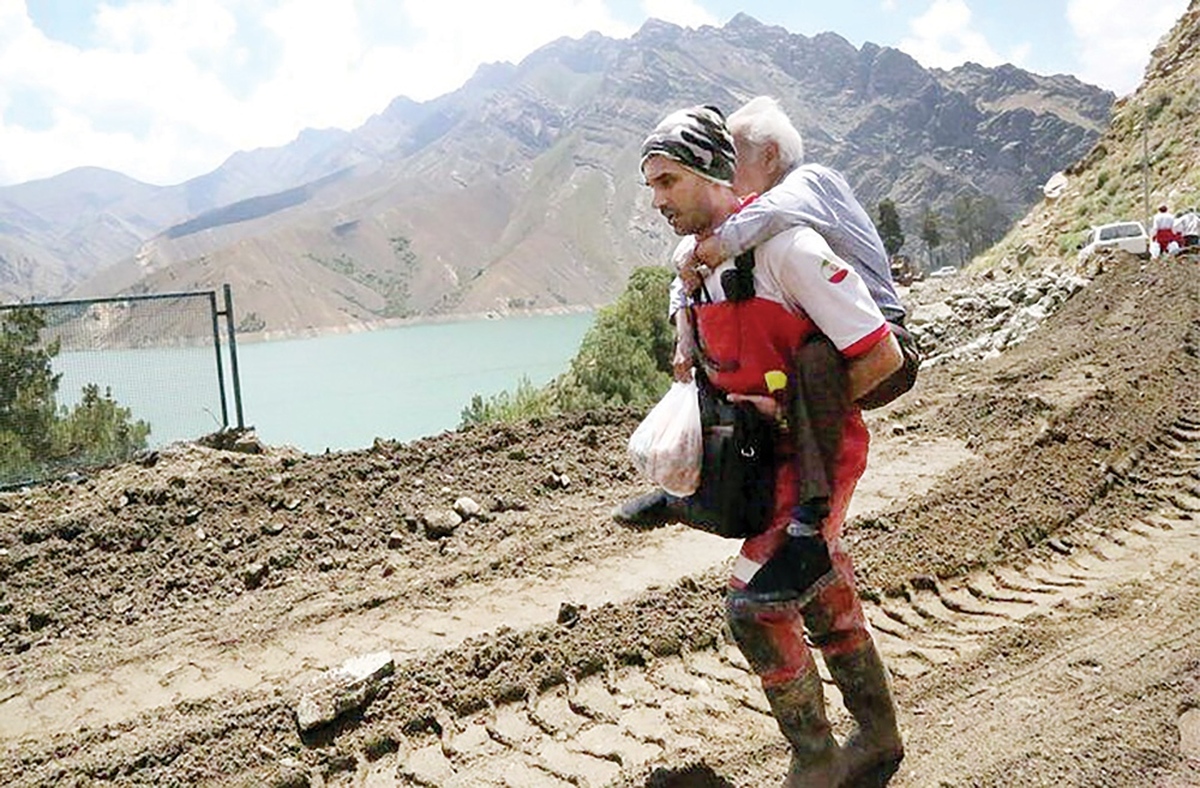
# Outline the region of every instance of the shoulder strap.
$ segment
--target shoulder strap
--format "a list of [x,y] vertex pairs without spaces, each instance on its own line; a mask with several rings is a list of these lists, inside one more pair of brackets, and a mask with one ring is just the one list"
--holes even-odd
[[722,273],[722,285],[727,300],[735,302],[751,299],[755,294],[753,275],[755,264],[754,250],[750,249],[737,257],[733,268]]
[[[727,301],[736,302],[748,300],[755,295],[753,275],[755,264],[754,249],[739,254],[735,261],[734,268],[724,271],[721,276],[721,283]],[[707,353],[700,335],[696,315],[695,304],[689,299],[687,303],[689,321],[693,335],[693,347],[698,370],[702,372],[713,371],[732,371],[737,365],[736,361],[723,364],[715,360]],[[702,279],[699,292],[708,303],[712,302],[711,295]]]

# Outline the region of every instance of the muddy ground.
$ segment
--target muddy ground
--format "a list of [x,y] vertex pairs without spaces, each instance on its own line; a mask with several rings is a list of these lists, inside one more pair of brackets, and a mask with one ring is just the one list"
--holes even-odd
[[[752,676],[722,633],[722,587],[736,544],[676,525],[640,534],[617,527],[607,516],[615,502],[648,488],[629,467],[624,445],[641,414],[615,410],[515,426],[478,428],[404,444],[381,441],[362,451],[308,455],[284,448],[176,445],[75,482],[0,493],[0,784],[19,786],[111,785],[757,787],[777,784],[787,753]],[[913,393],[868,417],[874,445],[847,531],[870,619],[892,672],[909,753],[893,786],[1197,786],[1200,771],[1200,260],[1153,263],[1121,256],[1022,344],[989,361],[928,368]],[[390,650],[396,669],[364,707],[302,734],[292,708],[313,678],[357,655]],[[838,734],[849,725],[830,686]]]

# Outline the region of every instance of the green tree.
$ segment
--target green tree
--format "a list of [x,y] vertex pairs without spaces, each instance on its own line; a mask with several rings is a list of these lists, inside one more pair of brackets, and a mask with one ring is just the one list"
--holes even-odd
[[480,394],[473,395],[470,404],[461,413],[461,425],[495,422],[509,422],[531,417],[549,415],[556,410],[554,392],[551,386],[540,388],[534,386],[527,376],[522,376],[515,391],[505,391],[486,399]]
[[877,223],[879,232],[889,257],[896,255],[904,245],[905,239],[898,212],[894,203],[891,199],[884,199],[878,205],[878,214]]
[[0,312],[0,481],[22,480],[42,474],[49,465],[67,460],[77,464],[107,462],[126,458],[134,451],[145,447],[150,427],[145,421],[133,421],[130,410],[119,405],[107,390],[102,395],[97,384],[84,386],[81,401],[72,408],[58,408],[56,399],[61,377],[53,372],[52,361],[62,347],[57,340],[42,344],[40,336],[46,325],[45,315],[38,309],[20,308]]
[[577,411],[608,405],[645,404],[656,401],[670,385],[671,360],[674,348],[673,328],[667,318],[669,287],[674,272],[662,267],[641,267],[632,272],[625,290],[615,302],[599,310],[567,372],[539,389],[523,378],[514,392],[502,392],[487,398],[477,394],[461,414],[462,426],[497,421],[513,421],[546,414]]
[[42,311],[34,309],[6,310],[0,323],[0,433],[12,434],[32,457],[45,457],[50,453],[52,428],[56,415],[55,397],[61,376],[53,373],[50,361],[60,352],[57,340],[44,346],[39,343],[40,332],[46,325]]
[[934,252],[941,243],[942,239],[936,214],[932,211],[930,207],[926,206],[923,212],[920,236],[925,246],[927,255],[928,265],[931,270],[934,266],[933,259]]
[[32,468],[36,467],[33,457],[21,441],[16,433],[0,431],[0,482],[12,479],[27,478]]
[[951,225],[960,263],[965,265],[971,258],[985,250],[1002,237],[1010,224],[1010,220],[994,196],[965,192],[955,197],[952,206]]
[[632,273],[625,291],[615,302],[598,313],[596,321],[586,334],[570,368],[579,386],[610,404],[630,404],[655,399],[669,386],[674,337],[673,329],[666,316],[672,272],[660,267],[641,267]]
[[147,422],[133,419],[130,409],[120,406],[112,396],[111,389],[106,388],[102,396],[97,384],[86,384],[82,391],[82,400],[71,409],[62,408],[54,430],[53,454],[59,458],[70,458],[74,463],[98,464],[125,459],[146,446],[146,440],[152,430]]

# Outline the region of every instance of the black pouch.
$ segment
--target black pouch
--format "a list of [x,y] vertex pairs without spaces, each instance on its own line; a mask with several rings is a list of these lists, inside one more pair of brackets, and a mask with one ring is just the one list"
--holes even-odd
[[[774,420],[764,416],[750,403],[732,403],[708,379],[705,370],[735,370],[739,364],[736,359],[720,363],[710,357],[699,334],[696,316],[693,311],[691,322],[698,362],[696,378],[703,435],[703,457],[699,487],[693,495],[679,500],[684,522],[700,530],[730,538],[750,538],[767,530],[774,510],[776,467],[775,441],[777,428]],[[730,302],[746,301],[754,296],[754,255],[752,251],[739,255],[733,267],[722,274],[722,286]],[[707,289],[701,286],[702,295],[711,302]]]
[[682,500],[687,523],[701,530],[729,538],[748,538],[762,533],[769,525],[774,508],[776,462],[775,452],[776,424],[748,403],[732,403],[701,374],[697,377],[704,445],[700,484],[696,493]]

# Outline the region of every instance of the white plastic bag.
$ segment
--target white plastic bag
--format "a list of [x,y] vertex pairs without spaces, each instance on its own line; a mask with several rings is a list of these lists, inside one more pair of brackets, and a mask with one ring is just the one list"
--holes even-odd
[[699,486],[703,451],[703,438],[696,382],[675,382],[634,431],[628,443],[629,454],[635,467],[669,493],[681,497],[693,494]]

